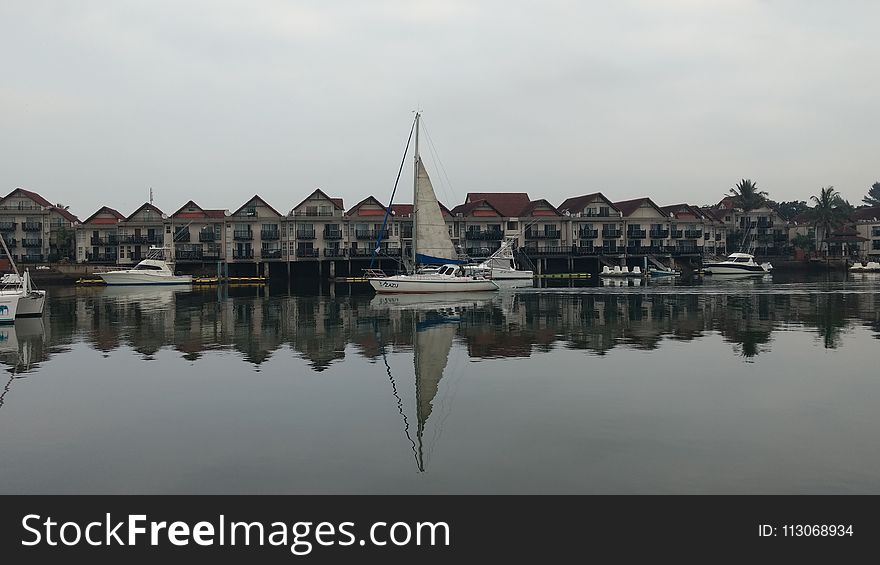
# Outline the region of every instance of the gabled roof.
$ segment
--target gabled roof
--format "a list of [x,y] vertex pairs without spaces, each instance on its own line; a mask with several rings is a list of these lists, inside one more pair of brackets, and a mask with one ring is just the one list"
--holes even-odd
[[856,221],[875,221],[880,220],[880,207],[867,207],[857,209],[853,212],[852,219]]
[[631,215],[644,204],[647,203],[658,211],[661,215],[668,216],[667,214],[648,197],[643,197],[630,200],[615,202],[614,207],[621,211],[624,217],[627,217]]
[[334,198],[330,197],[324,192],[319,188],[314,190],[311,194],[304,199],[291,210],[295,210],[304,204],[315,195],[319,195],[329,201],[338,209],[344,211],[343,200],[342,198]]
[[702,214],[711,220],[723,223],[724,221],[724,215],[720,210],[709,207],[701,207],[700,210]]
[[50,206],[49,210],[56,212],[66,219],[72,223],[79,223],[78,217],[69,211],[63,208],[56,206]]
[[1,199],[0,198],[0,202],[18,194],[29,198],[40,205],[44,207],[54,207],[51,203],[40,195],[35,192],[24,189],[19,187],[10,192],[10,193]]
[[664,206],[660,209],[667,215],[671,213],[677,218],[678,218],[680,214],[689,214],[701,219],[707,215],[703,211],[696,207],[685,203],[673,205]]
[[467,193],[465,204],[481,200],[485,200],[491,204],[503,217],[518,217],[531,201],[527,193],[501,192],[487,193]]
[[374,196],[370,195],[358,203],[345,213],[345,215],[352,215],[363,205],[367,203],[372,200],[373,202],[387,212],[388,208],[384,205],[377,199]]
[[505,216],[500,211],[487,200],[478,200],[459,205],[453,208],[452,215],[458,215],[467,216],[471,215],[473,211],[483,206],[488,206],[500,216]]
[[521,216],[529,216],[538,208],[543,204],[550,208],[551,211],[557,216],[562,216],[563,214],[555,207],[551,204],[545,199],[537,199],[539,200],[531,201],[520,213]]
[[198,209],[205,217],[212,218],[225,218],[226,214],[225,210],[211,209],[203,209],[193,201],[191,199],[175,212],[170,217],[193,217],[184,215],[190,213],[184,213],[184,210],[188,207],[192,206]]
[[[117,224],[120,220],[124,220],[125,218],[121,213],[114,209],[107,206],[103,206],[81,223],[88,224],[90,223],[95,224]],[[114,218],[97,218],[100,214],[108,213]]]
[[273,212],[278,216],[283,216],[275,208],[270,205],[263,199],[259,195],[255,195],[244,203],[241,207],[231,214],[231,215],[235,216],[236,215],[253,201],[257,200]]
[[584,208],[598,198],[606,202],[609,206],[609,207],[618,211],[612,202],[600,192],[593,193],[576,197],[572,197],[565,200],[558,208],[563,213],[567,212],[571,213],[576,212],[582,212]]
[[149,209],[157,213],[164,218],[164,213],[159,209],[151,203],[147,202],[142,205],[128,216],[124,220],[129,221],[135,216],[143,210]]

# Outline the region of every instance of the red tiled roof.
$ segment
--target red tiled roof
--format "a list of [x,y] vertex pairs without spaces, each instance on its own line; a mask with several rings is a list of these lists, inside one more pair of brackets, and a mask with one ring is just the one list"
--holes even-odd
[[365,198],[354,206],[344,214],[347,215],[353,215],[360,207],[366,203],[371,200],[376,204],[382,208],[382,209],[388,211],[387,207],[380,202],[376,198],[371,195]]
[[141,211],[145,209],[150,209],[154,211],[161,216],[165,216],[163,212],[151,203],[147,202],[142,205],[128,216],[124,220],[129,221],[136,215]]
[[576,197],[572,197],[565,200],[558,208],[562,212],[582,212],[585,207],[597,198],[599,198],[606,202],[610,207],[616,209],[612,202],[600,192],[593,193]]
[[35,192],[30,191],[19,187],[15,189],[2,199],[0,199],[0,202],[18,193],[29,198],[44,207],[53,207],[53,205],[48,201],[40,195]]
[[655,204],[650,198],[646,197],[617,202],[613,205],[622,212],[624,217],[628,217],[644,204],[647,202],[657,210],[660,214],[667,215],[660,207]]
[[394,204],[391,206],[392,212],[395,216],[410,216],[413,214],[414,204]]
[[331,201],[337,209],[344,210],[343,198],[330,198]]
[[562,216],[562,213],[545,199],[539,199],[529,203],[520,213],[521,216],[528,216],[532,214],[541,204],[545,204],[552,211],[554,215],[558,216]]
[[880,219],[880,207],[867,207],[865,208],[860,208],[855,210],[852,216],[853,219],[857,221],[861,220],[866,221],[872,221]]
[[204,209],[203,211],[207,217],[214,218],[226,218],[226,210],[220,209]]
[[263,199],[258,195],[255,194],[252,198],[247,201],[238,209],[232,213],[233,216],[236,215],[249,204],[255,200],[259,200],[262,204],[268,208],[278,216],[283,216],[275,208],[270,205]]
[[527,193],[498,192],[496,193],[467,193],[465,204],[481,200],[488,201],[503,217],[518,217],[522,212],[531,202]]
[[79,223],[79,218],[68,210],[55,206],[50,206],[49,209],[58,213],[63,217],[72,223]]
[[[116,210],[107,206],[103,206],[85,220],[82,222],[85,224],[116,224],[120,220],[126,219],[123,215]],[[114,218],[98,218],[96,217],[103,213],[110,213]]]
[[701,207],[700,211],[710,219],[720,222],[724,222],[723,214],[720,213],[719,210],[709,207]]
[[697,217],[695,218],[702,218],[707,215],[698,208],[685,203],[681,204],[671,205],[661,207],[661,210],[666,214],[672,213],[677,219],[680,215],[687,214]]
[[[175,212],[170,217],[193,218],[197,218],[201,216],[212,218],[226,218],[226,210],[210,209],[204,209],[197,205],[194,201],[190,200],[182,206]],[[185,208],[192,206],[198,209],[198,212],[184,212]]]
[[468,216],[481,206],[488,206],[500,216],[504,215],[487,200],[477,200],[459,205],[453,208],[452,215],[457,215]]

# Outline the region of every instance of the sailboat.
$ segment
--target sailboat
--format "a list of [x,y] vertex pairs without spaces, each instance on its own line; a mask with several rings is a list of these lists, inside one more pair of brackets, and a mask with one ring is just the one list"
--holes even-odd
[[417,293],[495,291],[499,288],[495,282],[481,274],[467,274],[465,269],[455,250],[428,174],[420,157],[418,146],[420,113],[416,112],[414,125],[415,137],[414,151],[413,248],[416,265],[441,265],[436,272],[420,273],[416,270],[413,274],[387,276],[378,271],[368,271],[367,276],[372,287],[378,293]]
[[29,316],[40,317],[43,313],[47,294],[45,290],[39,290],[34,287],[30,274],[27,269],[22,273],[20,273],[4,240],[0,234],[0,243],[4,252],[10,263],[14,272],[5,274],[0,281],[0,323],[9,323],[14,322],[15,317]]

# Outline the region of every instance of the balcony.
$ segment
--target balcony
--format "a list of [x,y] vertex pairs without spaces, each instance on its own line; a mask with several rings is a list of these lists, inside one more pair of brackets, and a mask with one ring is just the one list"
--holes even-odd
[[17,240],[13,238],[11,239],[5,239],[5,241],[7,245],[7,247],[12,248],[13,248],[17,247]]
[[207,249],[202,252],[202,259],[208,261],[217,261],[221,259],[221,253],[219,249]]
[[216,241],[216,234],[214,230],[200,230],[199,235],[199,242],[212,242]]
[[572,247],[568,246],[558,246],[536,247],[528,246],[523,248],[526,254],[530,256],[543,255],[553,255],[568,254],[572,252]]
[[35,263],[44,261],[44,255],[40,254],[27,254],[20,257],[20,262],[25,263]]
[[578,237],[581,239],[596,239],[598,236],[598,229],[580,229],[578,232]]
[[652,239],[664,239],[669,237],[670,230],[666,229],[651,229],[648,236]]
[[15,222],[0,222],[0,232],[14,231],[17,227],[17,223]]
[[334,215],[332,211],[305,210],[295,210],[293,215],[297,217],[325,217]]
[[349,251],[349,257],[370,257],[373,253],[373,249],[369,248],[351,248]]
[[203,251],[200,249],[194,249],[192,250],[177,250],[175,253],[175,257],[177,261],[199,261],[203,260]]
[[120,235],[117,239],[118,243],[123,244],[160,244],[163,242],[163,238],[154,234],[155,235]]
[[466,253],[468,257],[477,258],[487,257],[494,253],[495,249],[483,248],[467,248]]
[[872,237],[880,237],[880,228],[876,227],[872,227],[871,236]]
[[250,230],[234,230],[233,235],[233,239],[236,241],[249,241],[253,240],[253,232]]
[[300,258],[317,258],[319,255],[319,250],[314,248],[311,249],[307,248],[296,248],[296,256]]
[[86,253],[86,261],[92,263],[107,263],[114,264],[117,262],[117,258],[116,254],[98,254]]
[[90,245],[95,246],[114,246],[118,245],[118,237],[115,235],[109,235],[102,237],[98,237],[92,236],[90,239]]
[[527,239],[559,239],[561,232],[558,230],[554,230],[536,231],[526,230],[525,237]]
[[643,239],[647,237],[647,231],[642,229],[640,230],[627,230],[627,239]]
[[175,232],[173,239],[174,242],[181,243],[186,243],[190,242],[191,238],[189,230],[180,230]]
[[622,235],[622,231],[618,229],[614,230],[602,230],[602,239],[619,239]]
[[266,241],[272,241],[280,239],[280,234],[279,230],[275,229],[273,230],[261,230],[260,234],[261,240]]
[[296,230],[296,239],[309,240],[315,239],[315,230],[314,229],[310,230]]
[[401,238],[406,239],[412,239],[413,235],[413,231],[412,227],[408,227],[401,230]]
[[380,255],[388,257],[401,257],[401,248],[387,248],[381,250]]
[[43,239],[24,239],[21,241],[22,247],[29,248],[41,248],[43,244]]
[[384,230],[356,230],[356,238],[360,240],[378,240],[381,234],[381,239],[386,239],[388,236],[388,229]]
[[610,210],[607,211],[603,210],[598,211],[594,211],[591,209],[583,216],[588,217],[610,217]]
[[684,238],[687,239],[700,239],[702,236],[703,232],[700,230],[685,230],[684,233]]
[[336,248],[334,249],[324,249],[324,257],[342,257],[346,256],[346,248]]
[[41,231],[43,226],[42,222],[26,222],[22,224],[22,231]]
[[281,249],[261,249],[261,258],[266,259],[281,259],[282,255]]
[[503,233],[499,230],[476,230],[468,229],[466,232],[465,239],[470,240],[487,240],[500,241],[503,237]]
[[683,236],[683,231],[681,230],[672,230],[671,233],[671,238],[676,239],[681,239]]
[[593,246],[573,246],[572,253],[576,255],[596,255],[602,253],[602,248]]
[[241,250],[235,249],[233,251],[233,259],[253,259],[254,256],[253,249],[245,249]]
[[324,240],[338,240],[342,239],[342,230],[338,229],[325,229],[323,233]]

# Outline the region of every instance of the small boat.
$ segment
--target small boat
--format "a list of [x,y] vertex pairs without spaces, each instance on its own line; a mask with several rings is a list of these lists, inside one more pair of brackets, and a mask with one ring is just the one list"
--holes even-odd
[[517,268],[513,252],[513,245],[516,238],[507,238],[496,251],[485,260],[474,266],[466,266],[466,271],[470,274],[488,274],[492,279],[501,280],[534,280],[534,273],[530,270],[521,270]]
[[880,262],[870,261],[864,264],[860,262],[855,263],[848,269],[852,272],[880,272]]
[[706,264],[703,269],[706,274],[718,275],[741,274],[763,275],[772,271],[772,266],[769,262],[758,264],[754,259],[753,255],[745,253],[731,253],[724,261],[711,263]]
[[[416,112],[412,129],[415,134],[413,203],[413,249],[416,266],[412,274],[386,276],[383,272],[370,269],[365,272],[368,282],[377,293],[400,294],[414,294],[460,292],[495,291],[499,289],[498,285],[481,272],[466,273],[464,262],[459,259],[449,233],[431,182],[418,151],[420,113]],[[441,265],[436,272],[419,271],[430,265]],[[376,244],[376,249],[380,248],[381,238]],[[387,211],[382,229],[388,219]]]
[[654,277],[659,277],[680,276],[681,272],[673,269],[668,269],[651,268],[649,271],[649,276]]
[[153,258],[148,258],[141,261],[131,269],[118,270],[96,273],[107,285],[185,285],[192,284],[192,275],[176,275],[165,260]]
[[600,277],[642,277],[641,267],[635,266],[631,272],[628,266],[622,266],[616,265],[612,268],[608,268],[607,264],[599,274]]
[[43,290],[36,289],[33,285],[32,279],[27,268],[22,274],[12,273],[5,274],[0,280],[0,295],[17,295],[19,299],[15,315],[18,317],[41,317],[43,314],[47,292]]

